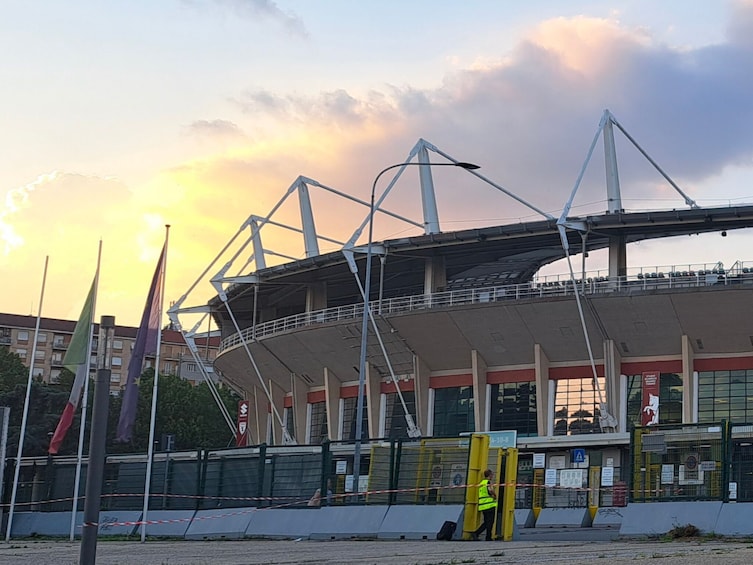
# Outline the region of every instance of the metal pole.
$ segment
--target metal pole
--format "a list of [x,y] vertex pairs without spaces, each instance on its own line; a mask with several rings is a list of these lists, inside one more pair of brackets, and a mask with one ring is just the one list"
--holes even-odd
[[[436,163],[405,162],[387,166],[377,174],[372,185],[370,197],[368,224],[368,239],[366,257],[366,268],[363,301],[363,314],[359,364],[359,380],[357,402],[353,473],[353,492],[360,492],[360,460],[361,456],[363,407],[364,399],[369,317],[371,314],[369,304],[371,285],[372,257],[373,245],[373,229],[375,194],[378,182],[382,175],[391,169],[408,166],[455,166],[469,170],[479,169],[477,165],[464,162]],[[357,495],[353,500],[358,500]]]
[[100,367],[97,371],[91,422],[89,459],[87,468],[84,511],[79,565],[94,565],[96,561],[96,552],[102,485],[104,470],[106,450],[106,439],[109,404],[109,391],[111,371],[110,367],[109,350],[111,346],[111,340],[115,324],[115,316],[102,316],[100,322]]
[[31,357],[29,363],[29,368],[26,392],[16,460],[15,465],[10,506],[7,523],[6,538],[6,542],[10,541],[18,484],[28,416],[31,390],[33,381],[33,372],[36,356],[37,342],[41,320],[42,305],[44,297],[49,256],[46,256],[45,260],[39,306],[36,322]]

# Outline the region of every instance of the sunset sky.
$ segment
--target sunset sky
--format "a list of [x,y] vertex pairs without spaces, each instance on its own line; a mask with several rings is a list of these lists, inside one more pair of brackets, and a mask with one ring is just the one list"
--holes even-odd
[[[365,200],[380,169],[403,160],[421,137],[455,158],[479,164],[482,175],[557,217],[573,187],[603,113],[607,108],[685,192],[703,206],[752,203],[753,191],[753,1],[685,0],[586,1],[438,0],[165,0],[160,2],[4,1],[0,30],[0,107],[0,312],[37,315],[45,255],[50,259],[42,316],[77,319],[94,273],[99,239],[104,243],[97,315],[114,314],[119,324],[137,325],[165,232],[170,223],[166,302],[183,295],[249,215],[266,216],[300,174]],[[465,172],[445,167],[434,171],[442,228],[448,230],[542,218]],[[718,235],[642,243],[627,250],[631,266],[753,261],[753,231],[742,229],[722,240]],[[683,200],[617,133],[623,204],[627,210],[682,208]],[[368,210],[311,189],[318,232],[342,241],[356,229]],[[606,211],[603,160],[600,144],[572,210],[574,214]],[[416,169],[408,171],[384,206],[417,218]],[[295,233],[270,228],[263,238],[268,249],[293,257],[303,257],[303,244]],[[375,226],[376,239],[417,232],[379,219]],[[295,225],[297,201],[290,199],[274,218]],[[213,294],[208,281],[198,284],[189,303],[202,303]],[[337,248],[322,241],[322,252]],[[591,268],[603,267],[595,256]]]

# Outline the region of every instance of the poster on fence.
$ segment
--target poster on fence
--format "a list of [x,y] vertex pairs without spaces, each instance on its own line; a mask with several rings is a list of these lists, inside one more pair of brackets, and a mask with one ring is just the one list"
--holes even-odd
[[614,483],[614,468],[610,466],[611,467],[603,467],[601,470],[601,485],[605,487],[612,487]]
[[579,488],[583,487],[584,481],[584,470],[580,469],[564,469],[560,471],[560,486],[564,488]]

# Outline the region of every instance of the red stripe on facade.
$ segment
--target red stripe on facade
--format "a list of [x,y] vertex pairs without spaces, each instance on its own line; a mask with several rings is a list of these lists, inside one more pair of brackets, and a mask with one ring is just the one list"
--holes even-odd
[[[554,380],[562,379],[585,378],[589,378],[593,376],[593,372],[590,365],[586,365],[582,366],[560,367],[550,367],[549,372],[549,379]],[[597,364],[596,367],[597,376],[601,377],[604,376],[604,366]]]
[[284,402],[283,404],[284,408],[292,408],[293,404],[293,401],[292,396],[285,396],[284,398]]
[[753,369],[753,357],[749,356],[744,357],[725,358],[707,359],[694,359],[694,370],[699,371],[730,370],[738,370]]
[[682,373],[682,362],[681,358],[676,360],[650,361],[633,362],[621,363],[621,373],[627,375],[640,375],[644,372],[649,371],[658,371],[662,373]]
[[[380,392],[383,394],[392,394],[396,393],[396,387],[393,381],[389,381],[381,383]],[[406,381],[399,381],[400,391],[403,392],[411,392],[415,390],[415,383],[413,379]]]
[[535,381],[535,369],[532,368],[528,369],[522,369],[502,371],[487,371],[487,384],[497,384],[519,382],[530,382]]
[[318,403],[326,401],[326,391],[324,390],[313,392],[307,392],[307,402],[311,404]]
[[452,388],[464,386],[472,386],[473,383],[472,374],[464,374],[440,376],[434,376],[430,377],[430,388],[438,389],[445,388]]

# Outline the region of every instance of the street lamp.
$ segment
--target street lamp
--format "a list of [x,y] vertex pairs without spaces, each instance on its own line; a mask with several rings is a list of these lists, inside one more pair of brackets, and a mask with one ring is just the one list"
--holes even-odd
[[354,478],[353,489],[356,493],[360,491],[360,463],[363,426],[362,422],[365,385],[366,358],[368,331],[368,325],[370,313],[369,301],[371,286],[373,227],[376,188],[379,180],[383,174],[395,168],[409,166],[425,166],[429,167],[448,166],[459,167],[468,170],[480,169],[479,165],[463,162],[436,163],[404,162],[391,165],[380,171],[376,176],[372,184],[368,222],[368,240],[366,256],[366,268],[363,301],[363,312],[359,367],[359,381],[357,402],[353,474]]

